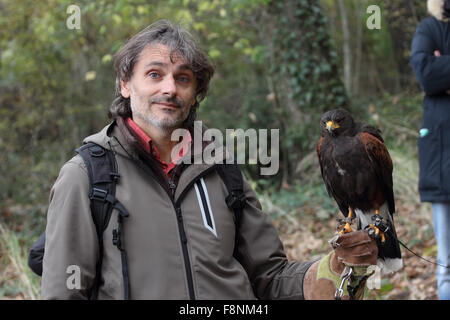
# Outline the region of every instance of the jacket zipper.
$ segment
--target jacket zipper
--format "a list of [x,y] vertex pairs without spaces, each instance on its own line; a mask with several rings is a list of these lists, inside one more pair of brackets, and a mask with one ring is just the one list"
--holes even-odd
[[173,177],[171,177],[168,182],[169,186],[169,188],[171,195],[172,199],[174,197],[175,191],[176,186],[173,181]]
[[[182,213],[180,205],[182,199],[190,188],[194,185],[196,181],[207,174],[215,169],[217,165],[215,164],[209,168],[204,171],[193,179],[191,181],[185,188],[180,195],[176,203],[174,200],[175,185],[172,180],[169,180],[169,185],[170,193],[168,193],[174,207],[176,215],[180,238],[182,246],[183,257],[185,265],[185,270],[187,278],[188,286],[189,296],[191,300],[196,300],[195,296],[193,280],[192,272],[187,244],[187,239],[184,227]],[[160,184],[163,189],[167,191],[166,187],[162,185],[162,184],[146,166],[138,159],[134,159],[143,170],[149,174]]]
[[173,178],[169,178],[169,187],[171,195],[171,199],[175,209],[177,219],[177,223],[182,247],[183,256],[186,272],[187,277],[188,287],[189,296],[191,300],[195,300],[195,294],[194,290],[192,273],[189,256],[187,245],[187,239],[184,227],[182,214],[180,204],[174,203],[173,198],[174,200],[174,195],[176,186],[173,181]]
[[180,207],[175,207],[177,218],[179,233],[182,245],[183,258],[184,260],[185,265],[185,269],[187,277],[189,296],[191,300],[195,300],[195,294],[194,289],[192,272],[190,262],[189,254],[187,246],[187,239],[184,227],[182,215]]
[[210,172],[214,169],[216,165],[212,166],[197,176],[193,179],[191,181],[184,189],[180,195],[177,201],[174,205],[176,211],[179,231],[180,237],[182,244],[183,255],[187,277],[189,294],[191,300],[196,300],[195,295],[193,281],[192,272],[190,262],[189,254],[187,246],[187,239],[184,227],[181,208],[181,201],[184,196],[190,188],[194,185],[196,181]]

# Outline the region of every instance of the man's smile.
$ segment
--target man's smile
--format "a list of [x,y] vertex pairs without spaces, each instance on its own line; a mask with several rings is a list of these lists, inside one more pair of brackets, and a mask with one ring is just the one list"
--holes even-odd
[[172,103],[164,102],[155,102],[152,104],[157,104],[164,108],[168,108],[179,109],[180,107],[181,106]]

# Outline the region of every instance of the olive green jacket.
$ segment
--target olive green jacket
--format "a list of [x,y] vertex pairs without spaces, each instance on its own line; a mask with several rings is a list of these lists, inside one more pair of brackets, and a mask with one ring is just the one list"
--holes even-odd
[[[131,299],[303,299],[303,278],[311,263],[288,262],[276,230],[267,215],[263,212],[254,192],[244,178],[244,191],[248,200],[241,218],[235,249],[235,217],[224,201],[228,193],[223,182],[212,164],[192,164],[183,169],[173,196],[160,184],[150,170],[139,159],[132,147],[127,143],[114,121],[98,133],[85,139],[96,143],[115,152],[120,178],[116,188],[116,196],[131,215],[124,219],[122,237],[127,256]],[[89,290],[93,284],[99,252],[98,240],[90,209],[88,174],[83,161],[78,154],[64,165],[51,191],[47,220],[45,253],[43,262],[42,299],[87,299]],[[123,299],[123,283],[120,251],[112,244],[112,230],[117,227],[117,213],[114,209],[108,226],[103,235],[104,249],[101,274],[103,282],[99,289],[98,299]],[[202,156],[194,153],[193,158]]]

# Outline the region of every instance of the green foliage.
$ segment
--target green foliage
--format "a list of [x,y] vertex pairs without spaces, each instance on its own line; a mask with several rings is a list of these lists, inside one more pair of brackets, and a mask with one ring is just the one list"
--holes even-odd
[[[243,99],[235,99],[232,104],[226,103],[218,90],[232,98],[242,86],[242,82],[255,83],[252,72],[248,75],[242,66],[258,59],[264,49],[253,45],[246,35],[241,33],[237,27],[241,11],[247,12],[265,1],[171,1],[167,4],[164,0],[150,3],[143,1],[82,1],[77,3],[81,10],[81,30],[71,30],[66,27],[67,7],[73,3],[67,0],[38,2],[20,1],[0,1],[0,116],[0,157],[1,163],[0,202],[4,205],[9,201],[37,206],[47,202],[48,194],[62,164],[72,156],[84,137],[102,128],[107,122],[107,110],[113,96],[115,76],[112,66],[113,55],[126,40],[150,23],[162,18],[168,18],[176,22],[180,22],[200,39],[201,45],[208,43],[208,51],[218,65],[217,78],[227,79],[226,83],[219,82],[217,94],[211,96],[203,108],[218,113],[211,124],[224,123],[231,127],[237,127],[234,119],[222,122],[222,116],[228,114],[224,106],[238,110]],[[251,101],[259,100],[254,94],[250,94]],[[243,103],[249,106],[250,100]]]
[[[363,0],[344,0],[350,18],[352,61],[357,61],[357,53],[361,54],[361,71],[352,79],[361,89],[357,95],[347,96],[342,83],[342,22],[335,1],[289,0],[280,1],[270,0],[109,0],[87,1],[52,0],[42,1],[20,0],[0,0],[0,222],[7,226],[1,236],[1,265],[17,266],[15,270],[3,271],[2,279],[21,269],[26,269],[26,250],[44,228],[50,189],[62,164],[71,158],[83,138],[101,129],[107,122],[107,111],[113,97],[115,80],[113,56],[126,40],[154,21],[165,18],[181,24],[193,33],[200,45],[211,57],[216,67],[209,94],[199,109],[199,117],[206,126],[223,130],[229,128],[280,129],[280,172],[273,177],[260,176],[258,165],[247,165],[244,172],[258,193],[263,204],[274,217],[291,213],[297,218],[324,221],[336,213],[335,203],[326,193],[315,158],[315,148],[319,135],[318,120],[323,111],[339,107],[346,107],[352,110],[358,120],[366,121],[380,127],[394,161],[394,177],[396,192],[412,202],[416,201],[417,154],[415,145],[421,117],[421,95],[407,63],[409,45],[417,22],[425,16],[425,0],[389,2],[378,0],[370,2],[382,6],[382,30],[362,30],[359,50],[356,35],[359,26],[365,26],[366,12],[358,16],[368,2]],[[32,297],[36,279],[31,278],[31,286],[17,274],[17,279],[1,286],[0,297],[26,292],[28,298]],[[81,10],[81,30],[71,30],[66,27],[67,6],[77,4]]]
[[[200,45],[209,53],[217,68],[216,76],[213,80],[210,94],[200,109],[200,116],[207,126],[219,128],[281,128],[282,157],[287,157],[283,171],[290,171],[304,152],[312,148],[311,141],[317,138],[316,120],[323,110],[344,104],[346,99],[337,71],[337,61],[326,30],[327,21],[318,4],[312,1],[287,1],[283,3],[260,0],[232,1],[176,1],[148,3],[144,1],[82,1],[78,3],[81,10],[81,30],[70,30],[66,25],[68,0],[33,3],[23,0],[15,2],[3,1],[0,21],[1,77],[0,88],[1,110],[0,128],[2,161],[1,172],[6,177],[0,186],[2,203],[11,198],[14,202],[39,204],[44,202],[62,164],[69,159],[84,137],[100,129],[107,121],[106,112],[112,98],[114,83],[113,56],[125,40],[155,20],[165,18],[181,23],[199,39]],[[248,172],[254,179],[258,170],[249,167]],[[275,179],[280,180],[281,171]],[[293,15],[287,13],[292,8]]]
[[[332,2],[301,1],[236,0],[230,1],[173,0],[169,1],[80,1],[81,17],[81,30],[69,30],[66,25],[68,0],[52,0],[36,3],[27,0],[9,1],[1,0],[0,5],[0,141],[0,198],[3,210],[11,203],[27,204],[39,210],[38,215],[44,216],[48,194],[62,164],[72,156],[84,137],[102,128],[107,122],[106,113],[113,96],[115,74],[112,65],[114,54],[126,40],[153,21],[164,18],[179,22],[192,32],[213,60],[217,71],[211,85],[210,93],[199,110],[199,117],[208,126],[224,130],[228,128],[279,128],[281,148],[280,171],[275,177],[260,177],[258,167],[253,164],[246,167],[247,175],[256,181],[258,187],[274,186],[276,191],[282,183],[294,182],[303,175],[294,169],[314,149],[318,138],[318,119],[324,110],[344,106],[371,117],[357,99],[350,105],[340,78],[339,56],[329,35]],[[382,32],[364,32],[365,45],[371,48],[372,55],[387,61],[392,50],[384,21]],[[378,68],[394,69],[381,63]],[[379,117],[391,117],[387,112]],[[398,120],[408,119],[399,115]]]
[[[270,15],[281,17],[273,24],[273,48],[270,73],[274,73],[273,81],[280,108],[279,119],[284,132],[282,144],[284,152],[283,156],[288,158],[289,167],[282,169],[291,173],[295,164],[302,159],[306,152],[310,151],[318,141],[319,131],[318,126],[321,114],[327,110],[347,106],[348,100],[338,72],[338,60],[326,27],[328,22],[318,1],[271,1],[269,8]],[[292,181],[289,177],[285,182]]]
[[337,63],[336,54],[331,44],[326,27],[327,19],[323,14],[319,4],[315,1],[298,1],[287,4],[279,2],[273,3],[273,10],[283,16],[279,21],[275,30],[274,44],[278,49],[275,53],[275,60],[280,63],[273,66],[279,75],[279,81],[286,79],[291,90],[288,94],[288,98],[294,100],[298,108],[306,112],[314,108],[318,111],[324,111],[331,106],[339,107],[346,105],[347,101],[345,92],[337,72]]

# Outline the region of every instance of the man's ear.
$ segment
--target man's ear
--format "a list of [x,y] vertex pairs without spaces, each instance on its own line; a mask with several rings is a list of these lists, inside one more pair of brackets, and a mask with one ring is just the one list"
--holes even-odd
[[197,93],[193,98],[193,102],[191,103],[191,107],[195,107],[198,106],[197,97]]
[[129,85],[130,87],[129,81],[126,82],[121,79],[120,78],[120,83],[121,95],[125,98],[129,98],[130,96],[130,90]]

